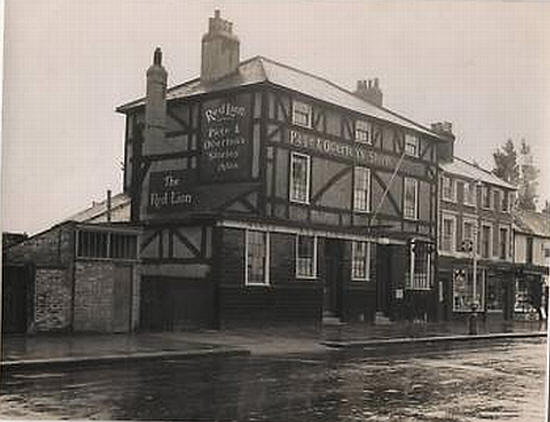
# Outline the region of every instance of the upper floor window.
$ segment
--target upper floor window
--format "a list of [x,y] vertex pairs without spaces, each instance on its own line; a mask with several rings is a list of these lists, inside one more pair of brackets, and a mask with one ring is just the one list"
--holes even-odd
[[483,224],[481,232],[481,256],[484,258],[490,258],[492,254],[491,255],[492,247],[492,229],[490,225]]
[[352,280],[370,280],[370,243],[368,242],[354,241],[352,244]]
[[310,156],[294,152],[293,152],[291,153],[290,174],[290,200],[296,202],[305,203],[309,203],[310,172]]
[[474,237],[475,237],[474,233],[476,225],[476,221],[472,219],[464,219],[463,223],[462,238],[463,241],[467,240],[474,241]]
[[515,201],[515,192],[509,192],[508,195],[508,211],[509,213],[512,209],[514,205]]
[[505,259],[507,258],[508,250],[508,246],[509,242],[508,237],[508,229],[502,226],[499,230],[499,258],[501,259]]
[[501,204],[501,194],[500,190],[492,188],[493,198],[493,202],[495,210],[500,210],[499,204],[500,206]]
[[504,191],[501,196],[500,207],[501,212],[509,212],[509,195],[508,193]]
[[354,167],[354,211],[368,212],[370,207],[370,169],[363,167]]
[[359,120],[355,121],[355,141],[363,143],[372,144],[372,125],[370,122]]
[[296,276],[303,278],[315,278],[317,270],[317,238],[313,236],[306,236],[298,235],[296,239]]
[[403,213],[405,218],[410,219],[418,219],[418,180],[410,178],[405,177],[404,182],[404,209]]
[[474,206],[476,205],[476,191],[475,184],[471,183],[465,182],[463,186],[464,186],[463,191],[463,200],[464,204]]
[[527,237],[526,242],[526,261],[528,264],[532,264],[533,262],[533,237]]
[[443,215],[442,218],[441,238],[441,242],[440,249],[447,252],[455,252],[456,226],[456,217],[448,215]]
[[260,231],[246,230],[245,259],[246,259],[245,270],[245,285],[269,285],[269,233]]
[[297,101],[293,101],[292,106],[292,122],[293,124],[309,128],[313,127],[312,126],[312,109],[310,105],[302,102]]
[[83,258],[129,259],[137,259],[137,234],[116,233],[105,231],[80,230],[76,233],[78,238],[77,245],[77,256]]
[[443,176],[442,187],[442,196],[444,200],[451,201],[456,201],[455,182],[451,177]]
[[482,202],[482,207],[486,209],[491,209],[491,199],[490,190],[488,186],[482,186],[482,199],[481,204]]
[[419,155],[419,139],[417,136],[410,134],[405,134],[405,152],[406,154],[414,157],[418,157]]

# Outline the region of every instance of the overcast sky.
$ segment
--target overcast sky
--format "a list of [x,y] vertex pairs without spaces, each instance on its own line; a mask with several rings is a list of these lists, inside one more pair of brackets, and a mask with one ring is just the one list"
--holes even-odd
[[2,230],[37,232],[90,205],[92,200],[103,200],[107,189],[121,191],[124,117],[114,112],[115,106],[144,95],[145,73],[156,45],[162,46],[170,86],[199,75],[200,65],[200,39],[215,8],[220,7],[222,16],[234,22],[234,29],[241,41],[241,60],[259,54],[330,79],[344,87],[354,89],[356,80],[379,76],[386,106],[426,125],[434,121],[451,120],[457,138],[455,154],[492,168],[492,152],[510,136],[518,142],[523,136],[531,145],[541,172],[540,195],[550,199],[550,141],[550,2],[476,1],[389,1],[335,2],[305,1],[297,2],[142,0],[6,0],[3,125],[2,210]]

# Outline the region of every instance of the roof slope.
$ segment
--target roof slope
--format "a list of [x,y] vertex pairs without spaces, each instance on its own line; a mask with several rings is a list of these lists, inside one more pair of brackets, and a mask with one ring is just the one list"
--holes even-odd
[[460,176],[469,179],[477,181],[478,180],[490,184],[506,188],[516,190],[515,186],[499,178],[489,171],[484,169],[458,157],[453,157],[453,161],[446,163],[440,163],[440,168],[444,171],[451,174]]
[[[90,222],[107,222],[107,200],[99,202],[93,202],[92,206],[75,214],[64,220],[64,221],[73,221],[81,223]],[[130,218],[130,197],[124,193],[120,193],[111,197],[111,222],[127,222]]]
[[[211,84],[206,85],[201,83],[200,78],[194,79],[183,84],[172,87],[167,92],[167,100],[190,97],[202,94],[266,82],[299,92],[326,102],[376,118],[424,133],[436,138],[442,139],[446,138],[432,131],[428,128],[383,107],[377,106],[355,95],[351,92],[323,78],[260,56],[257,56],[240,63],[238,71]],[[125,104],[116,109],[120,112],[125,112],[145,104],[145,97],[141,99]]]
[[548,214],[531,211],[521,210],[515,210],[513,213],[513,219],[518,231],[543,237],[550,237],[550,215]]

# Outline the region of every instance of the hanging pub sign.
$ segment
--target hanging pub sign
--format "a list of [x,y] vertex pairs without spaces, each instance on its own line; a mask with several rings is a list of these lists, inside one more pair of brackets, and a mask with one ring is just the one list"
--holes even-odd
[[251,164],[251,143],[249,137],[250,130],[249,95],[244,94],[231,99],[224,98],[208,101],[202,104],[201,131],[202,146],[200,165],[200,176],[202,182],[224,181],[242,181],[250,178]]
[[187,210],[195,207],[197,203],[196,194],[191,192],[189,185],[186,181],[186,170],[175,170],[173,171],[152,172],[150,178],[148,200],[148,211],[153,212],[165,212]]

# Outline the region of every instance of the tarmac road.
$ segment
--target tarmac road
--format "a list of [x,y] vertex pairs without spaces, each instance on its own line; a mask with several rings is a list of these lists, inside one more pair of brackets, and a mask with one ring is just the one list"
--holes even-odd
[[122,419],[314,421],[482,421],[493,420],[544,421],[544,378],[546,366],[546,338],[529,339],[467,343],[403,345],[308,355],[283,355],[259,357],[214,357],[177,361],[145,362],[107,367],[50,371],[15,371],[3,374],[0,398],[0,419],[30,418],[53,419],[67,418]]

